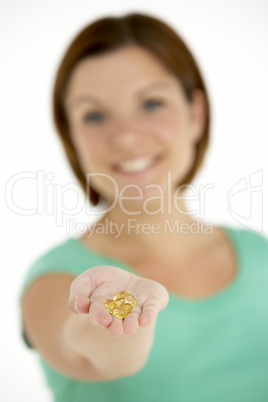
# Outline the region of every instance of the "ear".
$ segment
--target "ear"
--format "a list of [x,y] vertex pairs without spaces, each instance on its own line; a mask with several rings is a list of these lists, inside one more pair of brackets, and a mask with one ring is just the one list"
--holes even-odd
[[192,131],[192,139],[195,144],[196,144],[201,141],[205,127],[207,119],[207,104],[205,95],[203,91],[199,89],[195,89],[192,96],[191,109]]

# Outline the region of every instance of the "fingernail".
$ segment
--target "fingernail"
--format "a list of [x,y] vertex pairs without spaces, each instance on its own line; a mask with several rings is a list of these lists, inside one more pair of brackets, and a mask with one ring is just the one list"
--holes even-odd
[[80,314],[80,310],[79,312],[77,305],[77,299],[74,304],[74,308],[76,312]]

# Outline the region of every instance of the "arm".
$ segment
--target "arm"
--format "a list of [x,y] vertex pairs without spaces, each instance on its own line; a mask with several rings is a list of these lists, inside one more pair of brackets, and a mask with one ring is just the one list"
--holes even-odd
[[[23,303],[23,313],[26,334],[33,345],[55,369],[66,375],[76,379],[89,381],[110,380],[132,375],[141,369],[146,362],[153,343],[154,331],[157,313],[166,306],[168,299],[167,292],[163,286],[154,281],[138,277],[120,269],[112,267],[95,267],[88,270],[75,279],[68,275],[48,275],[37,281],[30,287],[25,296]],[[115,317],[111,317],[102,302],[122,289],[128,289],[136,295],[140,303],[124,321]],[[80,312],[75,309],[75,301]],[[69,309],[67,303],[69,297]]]
[[130,336],[123,334],[117,337],[113,337],[102,327],[91,323],[86,315],[79,315],[71,314],[66,321],[64,329],[64,340],[66,345],[79,356],[83,356],[92,366],[96,372],[100,375],[102,380],[110,380],[117,379],[135,374],[143,367],[146,362],[153,343],[155,321],[145,328],[139,327],[135,333]]

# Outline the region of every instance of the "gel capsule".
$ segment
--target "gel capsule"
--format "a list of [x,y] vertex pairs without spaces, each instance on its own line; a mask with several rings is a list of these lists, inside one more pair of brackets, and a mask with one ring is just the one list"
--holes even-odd
[[112,301],[115,301],[119,306],[123,306],[121,305],[125,304],[125,298],[117,298]]
[[114,297],[113,299],[117,301],[123,299],[124,301],[125,296],[129,294],[129,293],[124,292],[126,291],[122,291],[118,293],[114,296]]
[[119,306],[112,309],[112,314],[116,317],[123,319],[127,316],[127,312],[121,307]]
[[111,299],[107,299],[104,304],[105,304],[106,307],[109,313],[112,314],[114,308],[117,307],[118,307],[118,305],[115,301]]
[[137,307],[138,305],[138,301],[136,297],[132,294],[129,294],[125,296],[125,302],[131,304],[132,307]]
[[112,309],[108,306],[113,302],[115,301],[112,299],[106,299],[104,303],[105,306],[109,313],[112,314]]
[[127,315],[132,311],[132,307],[131,304],[127,303],[126,303],[121,306],[125,311],[126,311]]
[[115,300],[112,299],[106,299],[104,303],[104,304],[107,308],[109,304]]

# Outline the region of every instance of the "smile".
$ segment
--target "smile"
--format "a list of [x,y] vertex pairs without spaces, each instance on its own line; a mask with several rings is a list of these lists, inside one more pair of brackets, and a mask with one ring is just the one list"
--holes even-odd
[[160,159],[153,156],[141,157],[134,159],[123,161],[119,163],[117,163],[114,167],[116,171],[124,173],[138,173],[143,172],[147,170],[154,165],[157,160]]

